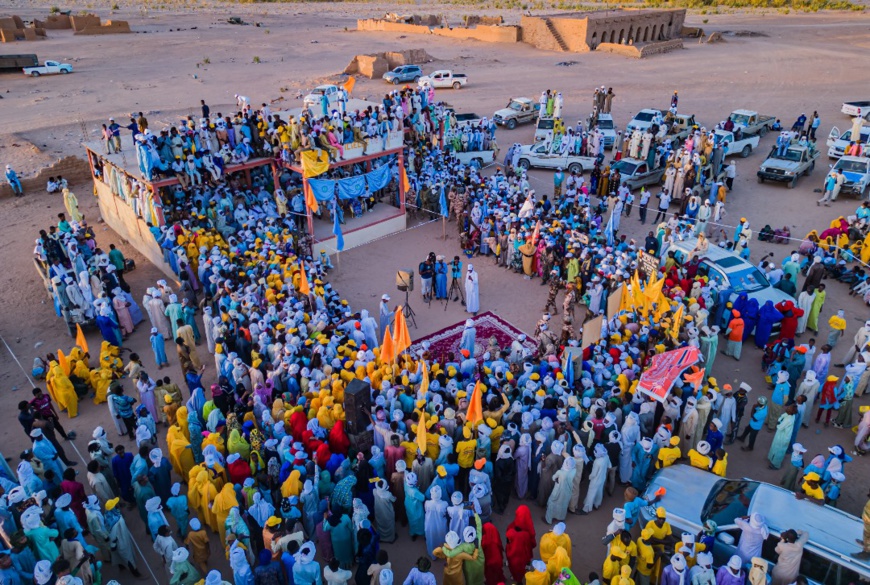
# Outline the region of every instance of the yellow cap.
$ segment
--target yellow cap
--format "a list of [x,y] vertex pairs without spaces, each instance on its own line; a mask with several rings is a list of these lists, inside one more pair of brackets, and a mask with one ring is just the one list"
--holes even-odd
[[106,510],[109,511],[113,510],[116,507],[120,500],[121,499],[117,497],[115,498],[107,501],[105,505]]

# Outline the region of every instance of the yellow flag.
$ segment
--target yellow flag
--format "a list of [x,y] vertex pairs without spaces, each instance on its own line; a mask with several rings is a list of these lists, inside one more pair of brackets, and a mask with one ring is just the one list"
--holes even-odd
[[680,331],[680,327],[682,323],[684,310],[684,305],[681,303],[674,316],[674,321],[671,332],[670,332],[673,339],[677,339]]
[[420,388],[420,393],[423,398],[425,398],[428,390],[429,384],[429,374],[427,365],[425,360],[421,360],[422,366],[422,378]]
[[66,375],[69,376],[70,372],[70,365],[69,361],[65,355],[62,350],[58,350],[57,353],[58,363]]
[[482,400],[482,395],[485,389],[479,380],[475,385],[471,396],[469,400],[469,404],[467,412],[467,420],[474,425],[478,424],[479,422],[483,421]]
[[665,279],[663,276],[662,278],[652,284],[647,286],[644,291],[644,295],[651,301],[655,301],[658,300],[661,294]]
[[381,346],[380,357],[382,363],[391,364],[395,359],[394,346],[392,337],[389,326],[385,330],[383,342]]
[[79,324],[76,324],[76,345],[85,353],[89,353],[88,345],[82,330]]
[[410,183],[405,169],[402,165],[401,170],[401,179],[403,190],[407,193],[410,189]]
[[422,454],[426,455],[427,447],[427,434],[425,414],[421,408],[420,415],[417,426],[417,431],[416,440],[418,448]]

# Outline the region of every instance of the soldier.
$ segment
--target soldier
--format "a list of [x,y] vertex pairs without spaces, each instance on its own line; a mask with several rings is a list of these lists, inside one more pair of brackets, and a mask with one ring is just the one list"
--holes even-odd
[[544,325],[548,324],[551,318],[550,314],[545,312],[542,316],[543,317],[537,321],[536,327],[534,331],[533,336],[537,338],[539,335]]
[[569,339],[574,338],[573,316],[567,312],[563,317],[562,330],[560,342],[560,345],[564,346],[567,345]]
[[575,315],[576,299],[576,293],[574,283],[566,283],[566,293],[563,302],[563,312],[566,318],[570,317],[573,321]]
[[537,336],[539,356],[549,355],[550,353],[554,353],[557,343],[557,339],[555,334],[549,330],[548,324],[544,323],[541,327],[541,331]]
[[556,299],[558,292],[562,285],[562,281],[558,276],[558,271],[554,269],[550,271],[549,290],[547,300],[544,309],[546,313],[552,305],[554,315],[558,313]]

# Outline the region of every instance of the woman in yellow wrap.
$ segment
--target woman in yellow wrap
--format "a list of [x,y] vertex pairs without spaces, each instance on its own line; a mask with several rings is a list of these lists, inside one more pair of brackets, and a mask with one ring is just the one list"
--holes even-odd
[[176,412],[176,419],[179,426],[185,438],[189,441],[190,439],[190,434],[188,424],[188,410],[186,406],[180,406]]
[[107,395],[109,386],[113,378],[113,374],[112,371],[105,368],[99,368],[91,372],[91,385],[94,387],[95,395],[93,400],[94,404],[99,404],[107,402]]
[[196,511],[199,516],[203,517],[201,497],[201,490],[204,482],[207,482],[207,472],[201,471],[188,481],[188,501],[190,509]]
[[303,486],[300,478],[301,474],[299,470],[294,469],[281,486],[281,491],[282,497],[287,498],[294,496],[299,496]]
[[213,531],[218,532],[218,522],[213,507],[214,501],[218,494],[218,491],[214,484],[210,481],[209,472],[204,469],[197,475],[197,484],[201,486],[199,491],[200,499],[200,509],[204,523],[208,525]]
[[73,385],[68,376],[64,373],[63,369],[57,361],[50,361],[50,367],[49,374],[46,379],[49,392],[61,408],[66,410],[70,418],[74,418],[77,416],[78,398],[75,392]]
[[250,446],[237,429],[233,429],[230,433],[227,445],[229,454],[239,454],[243,459],[248,460],[250,456]]
[[220,492],[214,499],[211,511],[215,518],[218,524],[218,531],[222,544],[226,547],[226,530],[225,526],[227,518],[231,509],[239,506],[233,484],[227,483]]

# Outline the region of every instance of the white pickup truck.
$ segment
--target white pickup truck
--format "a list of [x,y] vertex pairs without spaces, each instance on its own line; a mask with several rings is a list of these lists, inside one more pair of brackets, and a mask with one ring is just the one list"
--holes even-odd
[[431,86],[435,88],[448,88],[459,89],[468,83],[468,77],[464,74],[455,74],[450,70],[440,70],[419,78],[418,83],[419,88]]
[[521,147],[520,157],[517,165],[522,169],[537,168],[554,169],[561,168],[566,170],[570,173],[575,172],[579,174],[592,169],[596,159],[591,157],[569,155],[551,151],[551,145],[545,142],[532,145],[525,145]]
[[841,192],[850,192],[859,195],[862,200],[867,197],[868,189],[868,185],[870,185],[870,159],[865,157],[847,156],[842,156],[832,168],[841,171],[846,178],[841,188]]
[[841,112],[851,117],[859,116],[870,120],[870,101],[851,101],[849,102],[844,102],[841,108]]
[[32,67],[27,67],[23,68],[24,74],[33,77],[39,77],[40,75],[59,74],[67,74],[72,72],[73,68],[71,64],[61,63],[57,61],[47,60],[44,65]]
[[734,124],[736,128],[740,128],[743,135],[750,135],[757,134],[764,136],[775,123],[775,116],[767,115],[762,115],[755,111],[743,109],[733,110],[729,117]]
[[[828,158],[839,158],[844,155],[845,149],[849,147],[851,142],[855,141],[852,135],[852,128],[841,133],[838,127],[834,126],[831,130],[827,139],[826,144],[829,148],[828,153]],[[861,144],[866,144],[870,139],[870,125],[861,126],[859,139]]]
[[758,135],[743,136],[739,139],[736,139],[733,132],[722,130],[715,130],[715,133],[720,143],[727,142],[727,150],[725,153],[725,157],[739,154],[743,158],[747,157],[758,147],[760,139]]
[[494,162],[494,151],[490,150],[483,151],[452,152],[451,155],[460,162],[467,165],[471,164],[481,169]]

